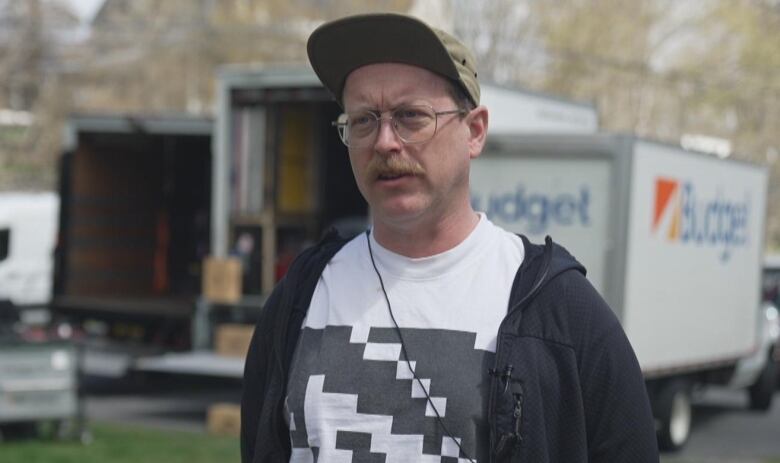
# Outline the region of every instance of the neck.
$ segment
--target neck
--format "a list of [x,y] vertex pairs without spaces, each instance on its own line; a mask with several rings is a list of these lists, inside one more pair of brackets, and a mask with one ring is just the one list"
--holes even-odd
[[479,220],[479,215],[468,206],[468,210],[458,213],[451,214],[433,221],[410,224],[396,224],[375,220],[373,227],[374,239],[385,248],[398,254],[412,258],[425,257],[441,253],[453,248],[465,240],[478,224]]

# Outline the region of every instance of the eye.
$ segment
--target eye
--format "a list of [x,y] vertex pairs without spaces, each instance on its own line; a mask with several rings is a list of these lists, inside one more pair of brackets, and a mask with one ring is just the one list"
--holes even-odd
[[418,119],[425,118],[427,115],[424,109],[420,108],[410,107],[406,107],[397,109],[394,114],[394,118],[411,121]]
[[354,128],[366,127],[372,125],[377,118],[373,113],[369,112],[365,112],[349,116],[349,125]]
[[433,120],[434,116],[429,108],[412,106],[410,107],[401,107],[394,111],[393,118],[402,126],[408,129],[415,130],[419,130],[429,125]]

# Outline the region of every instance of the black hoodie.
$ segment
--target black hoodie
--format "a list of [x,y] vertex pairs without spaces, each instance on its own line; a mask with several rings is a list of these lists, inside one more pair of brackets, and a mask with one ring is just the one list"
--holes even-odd
[[[492,375],[488,414],[490,429],[491,460],[497,462],[627,462],[638,463],[659,461],[653,420],[642,376],[633,351],[616,317],[585,277],[585,270],[566,250],[547,239],[545,245],[533,245],[524,236],[525,258],[516,275],[512,288],[508,312],[499,329],[494,368],[484,374]],[[308,306],[320,275],[328,261],[347,241],[331,233],[318,244],[301,254],[269,298],[258,322],[246,360],[242,406],[241,452],[243,463],[288,462],[291,452],[288,428],[283,417],[288,370]]]

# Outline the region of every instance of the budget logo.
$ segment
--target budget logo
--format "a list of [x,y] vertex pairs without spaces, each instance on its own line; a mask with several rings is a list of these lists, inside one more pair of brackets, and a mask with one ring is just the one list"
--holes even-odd
[[655,196],[653,222],[652,228],[654,233],[658,233],[659,226],[663,217],[670,221],[666,233],[668,239],[674,241],[679,239],[680,231],[681,212],[680,191],[680,183],[676,180],[664,178],[657,178],[655,184]]
[[718,249],[722,261],[729,260],[734,249],[745,246],[748,241],[748,218],[750,210],[750,204],[747,191],[741,199],[734,200],[734,196],[726,197],[722,188],[716,190],[715,194],[700,195],[692,182],[665,177],[660,177],[655,180],[652,234],[683,245]]
[[495,191],[472,191],[471,198],[472,207],[476,210],[485,212],[488,218],[501,222],[531,234],[540,234],[547,233],[551,227],[590,226],[591,220],[590,215],[591,193],[590,188],[584,184],[577,190],[566,192],[534,191],[527,189],[523,184],[518,184],[514,189]]

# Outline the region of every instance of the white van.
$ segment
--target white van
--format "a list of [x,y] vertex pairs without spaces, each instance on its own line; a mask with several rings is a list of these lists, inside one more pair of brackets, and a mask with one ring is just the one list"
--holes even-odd
[[50,301],[53,277],[53,258],[56,239],[59,202],[57,195],[49,192],[42,193],[0,193],[0,301],[9,300],[16,306],[43,306]]

